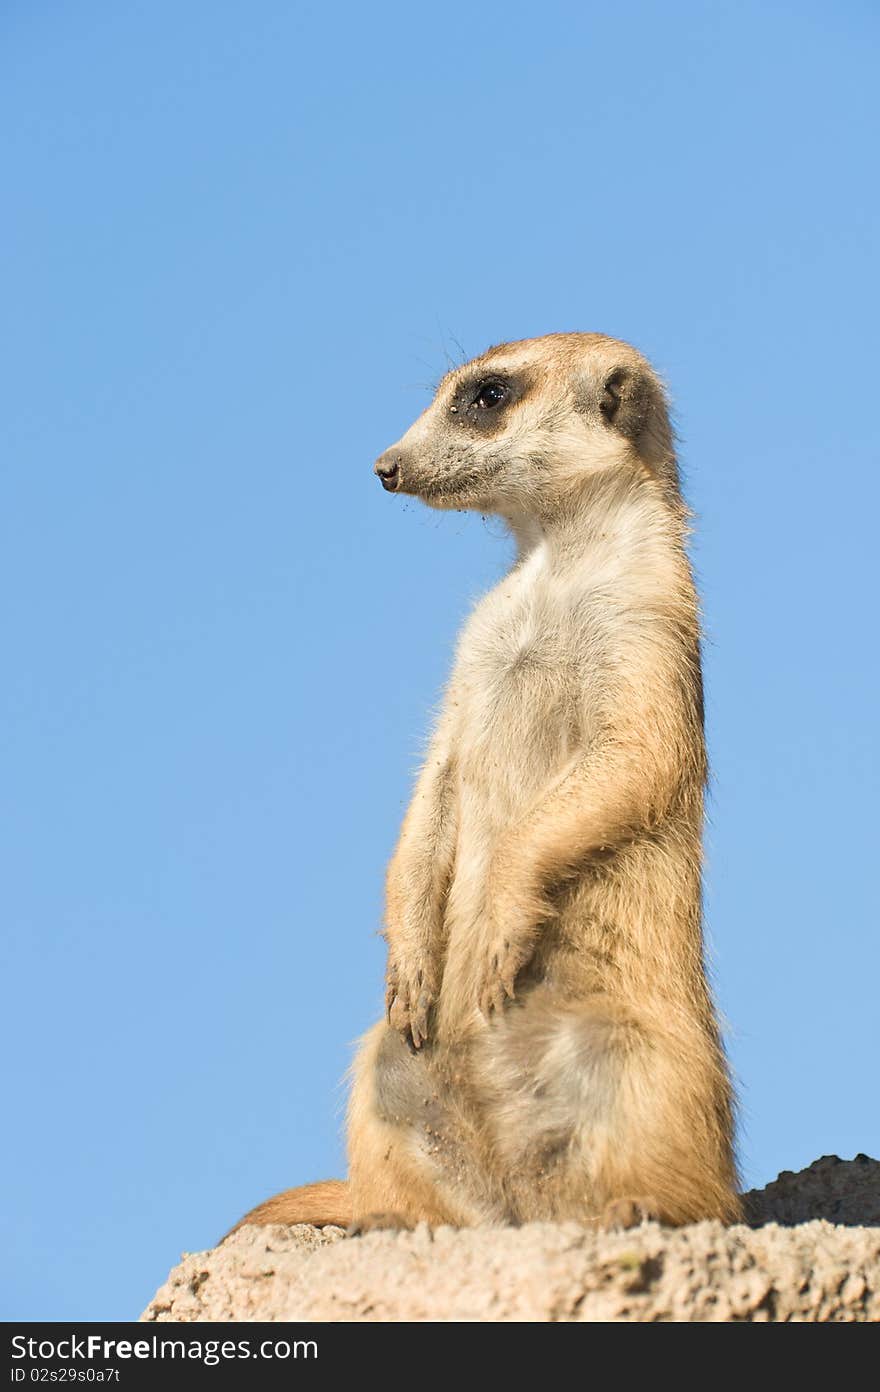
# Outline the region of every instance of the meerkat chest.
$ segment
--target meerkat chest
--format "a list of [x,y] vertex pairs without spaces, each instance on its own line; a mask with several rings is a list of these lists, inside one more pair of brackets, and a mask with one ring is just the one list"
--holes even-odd
[[528,762],[545,768],[566,755],[577,738],[582,701],[584,643],[577,610],[565,588],[537,562],[512,573],[477,607],[461,638],[454,685],[459,705],[459,747],[465,762],[503,759],[506,764]]
[[559,680],[571,655],[565,615],[552,603],[542,587],[535,586],[526,592],[495,595],[474,617],[464,637],[460,652],[460,669],[470,691],[476,696],[511,697],[528,685],[538,674],[551,681]]

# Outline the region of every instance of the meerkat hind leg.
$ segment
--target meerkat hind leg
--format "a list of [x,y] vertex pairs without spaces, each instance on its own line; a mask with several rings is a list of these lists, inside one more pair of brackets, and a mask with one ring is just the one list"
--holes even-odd
[[348,1237],[362,1236],[373,1231],[411,1231],[415,1224],[400,1213],[377,1212],[364,1214],[354,1220],[347,1226],[346,1233]]
[[413,1052],[396,1031],[383,1023],[374,1027],[365,1037],[354,1066],[354,1079],[349,1110],[349,1166],[354,1230],[387,1225],[390,1219],[399,1227],[426,1221],[432,1226],[467,1226],[488,1216],[469,1191],[466,1167],[449,1113],[440,1094],[444,1091],[427,1051]]
[[656,1200],[644,1197],[640,1199],[630,1198],[620,1198],[608,1201],[598,1219],[599,1228],[606,1231],[631,1229],[647,1221],[663,1222],[663,1218]]
[[606,1226],[631,1226],[648,1216],[673,1225],[706,1217],[734,1217],[737,1211],[732,1175],[714,1135],[700,1121],[711,1113],[712,1061],[703,1038],[673,1042],[605,996],[580,1004],[561,1004],[539,991],[521,1011],[509,1010],[482,1040],[476,1069],[485,1082],[484,1104],[491,1133],[499,1184],[504,1186],[511,1217],[516,1221],[574,1219]]

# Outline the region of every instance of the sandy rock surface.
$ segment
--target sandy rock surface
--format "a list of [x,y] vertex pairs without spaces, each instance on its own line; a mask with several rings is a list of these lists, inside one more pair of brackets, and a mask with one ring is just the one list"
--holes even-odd
[[786,1171],[764,1189],[745,1195],[751,1227],[705,1222],[675,1231],[650,1223],[628,1232],[597,1233],[574,1224],[531,1224],[518,1228],[439,1229],[431,1233],[425,1225],[408,1234],[378,1232],[347,1241],[341,1229],[275,1225],[241,1229],[215,1250],[184,1256],[143,1314],[146,1321],[249,1320],[384,1321],[657,1321],[858,1321],[880,1320],[880,1163],[860,1155],[849,1163],[827,1156],[796,1175]]

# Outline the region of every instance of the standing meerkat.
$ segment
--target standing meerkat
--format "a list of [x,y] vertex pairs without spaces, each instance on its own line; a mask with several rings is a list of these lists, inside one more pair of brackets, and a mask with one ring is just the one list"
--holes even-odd
[[494,513],[506,520],[519,548],[511,571],[477,605],[463,628],[446,696],[387,875],[387,1019],[368,1032],[357,1054],[349,1113],[349,1179],[280,1194],[242,1221],[355,1221],[355,1227],[572,1219],[624,1225],[652,1215],[669,1224],[740,1217],[734,1158],[731,1090],[704,966],[701,918],[701,841],[706,771],[697,598],[686,552],[688,526],[663,388],[647,361],[631,346],[597,334],[560,334],[499,346],[446,376],[429,408],[374,467],[385,489],[440,507]]

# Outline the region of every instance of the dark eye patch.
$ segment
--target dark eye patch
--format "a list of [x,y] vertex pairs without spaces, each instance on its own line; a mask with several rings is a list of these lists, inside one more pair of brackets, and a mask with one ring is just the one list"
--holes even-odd
[[494,429],[508,406],[524,394],[525,384],[520,378],[496,373],[484,373],[460,384],[457,388],[449,407],[450,413],[464,423],[477,428]]

